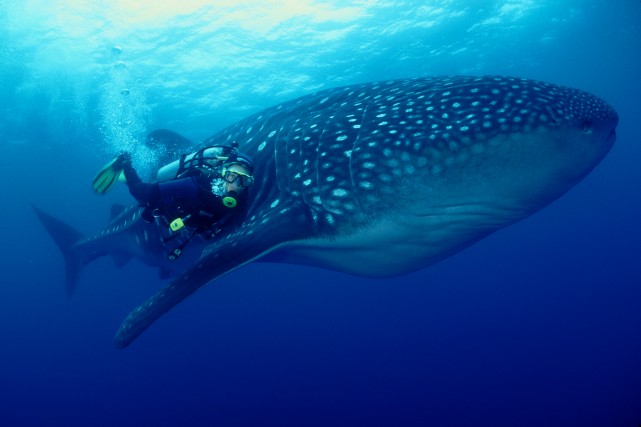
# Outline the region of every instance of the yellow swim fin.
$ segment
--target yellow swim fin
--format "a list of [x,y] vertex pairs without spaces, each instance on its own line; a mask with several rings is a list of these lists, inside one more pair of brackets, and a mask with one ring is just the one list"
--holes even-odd
[[123,175],[122,160],[119,156],[117,156],[102,168],[99,171],[93,179],[92,186],[94,191],[99,194],[104,194],[110,190],[115,183],[119,180],[121,175]]

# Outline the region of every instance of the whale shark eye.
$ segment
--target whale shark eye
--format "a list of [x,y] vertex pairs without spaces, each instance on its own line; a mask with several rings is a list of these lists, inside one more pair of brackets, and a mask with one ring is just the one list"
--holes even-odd
[[585,134],[589,134],[592,133],[592,123],[589,121],[584,121],[581,125],[581,132]]

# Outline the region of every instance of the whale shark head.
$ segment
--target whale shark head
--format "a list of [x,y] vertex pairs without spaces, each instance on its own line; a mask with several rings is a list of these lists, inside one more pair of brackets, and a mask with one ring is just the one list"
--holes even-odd
[[[505,77],[443,77],[437,78],[393,81],[335,89],[306,97],[253,117],[215,137],[237,138],[252,133],[251,141],[241,140],[245,148],[264,162],[263,168],[274,174],[264,179],[271,192],[267,200],[257,197],[252,208],[260,222],[274,215],[272,211],[301,207],[308,217],[304,226],[313,229],[312,235],[275,249],[266,260],[278,260],[325,267],[365,276],[391,276],[417,270],[452,254],[497,229],[529,215],[563,194],[581,179],[604,157],[614,142],[617,113],[603,101],[587,92],[531,80]],[[271,121],[255,127],[268,116]]]
[[[159,317],[202,286],[250,262],[257,260],[306,264],[364,276],[392,276],[422,269],[464,248],[491,233],[534,213],[567,191],[595,167],[614,144],[618,114],[602,100],[583,91],[527,79],[493,76],[485,77],[454,76],[368,83],[319,92],[264,110],[221,131],[204,141],[202,146],[236,144],[255,161],[255,183],[250,189],[245,221],[225,229],[206,245],[200,258],[126,318],[116,336],[115,345],[124,348]],[[144,225],[138,225],[137,244],[153,235]]]

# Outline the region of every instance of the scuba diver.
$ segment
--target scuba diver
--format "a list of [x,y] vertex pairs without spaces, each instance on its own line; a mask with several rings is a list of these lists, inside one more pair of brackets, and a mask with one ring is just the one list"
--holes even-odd
[[194,153],[184,155],[179,159],[161,168],[157,173],[157,182],[143,182],[135,170],[129,153],[122,153],[115,156],[113,160],[101,169],[93,180],[94,191],[103,195],[123,176],[131,195],[144,207],[141,218],[150,223],[156,221],[167,226],[172,232],[166,240],[172,239],[178,231],[188,230],[188,235],[183,245],[175,250],[169,259],[174,261],[191,237],[197,233],[207,240],[220,231],[225,224],[242,219],[247,197],[247,189],[253,182],[253,163],[249,157],[239,152],[235,146],[214,146],[203,148]]

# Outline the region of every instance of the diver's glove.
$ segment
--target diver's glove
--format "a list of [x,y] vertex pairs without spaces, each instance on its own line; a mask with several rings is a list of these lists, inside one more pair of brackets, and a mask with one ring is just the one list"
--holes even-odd
[[122,170],[127,166],[131,165],[132,160],[131,155],[129,152],[124,151],[122,152],[117,154],[114,158],[113,167],[116,169]]

